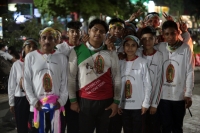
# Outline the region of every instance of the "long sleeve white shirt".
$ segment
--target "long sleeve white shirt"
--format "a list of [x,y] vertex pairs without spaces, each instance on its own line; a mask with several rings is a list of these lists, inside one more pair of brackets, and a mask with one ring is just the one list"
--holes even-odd
[[70,46],[67,42],[63,41],[62,43],[56,45],[57,51],[58,51],[68,57],[69,57],[69,55],[71,51],[74,47],[75,46]]
[[[51,95],[55,95],[59,96],[58,102],[59,102],[61,106],[64,106],[67,101],[68,96],[67,87],[67,58],[62,54],[58,52],[55,52],[51,54],[43,54],[41,53],[37,50],[34,51],[26,55],[25,61],[24,74],[24,87],[29,100],[31,106],[30,111],[33,111],[33,107],[36,105],[37,101],[46,96]],[[45,86],[44,81],[45,83],[45,75],[50,75],[49,81],[50,79],[50,81],[48,85],[52,86],[50,90],[46,90],[44,86]]]
[[14,97],[21,97],[25,96],[25,94],[20,88],[20,84],[19,86],[20,80],[23,76],[23,72],[24,62],[21,60],[17,60],[17,61],[13,63],[10,73],[8,83],[8,90],[9,104],[10,106],[14,106]]
[[[163,75],[162,90],[162,94],[161,99],[176,101],[180,101],[184,99],[184,96],[189,97],[193,96],[192,95],[192,91],[194,86],[194,60],[192,54],[192,52],[188,44],[184,44],[184,43],[177,49],[173,52],[170,52],[168,49],[168,43],[164,42],[162,43],[161,43],[156,47],[160,50],[159,51],[163,53],[163,66],[162,64],[163,69],[162,71]],[[173,68],[173,74],[170,74],[172,70],[169,69],[170,67]],[[170,78],[170,82],[169,80]]]
[[[152,90],[152,87],[146,59],[141,58],[143,57],[139,57],[133,61],[120,60],[121,71],[122,89],[121,94],[121,98],[120,107],[123,109],[141,109],[142,107],[149,108],[150,104],[150,98]],[[126,92],[125,89],[125,84],[127,80],[129,80],[131,84],[132,88],[130,92],[131,96],[128,98],[125,97]]]
[[160,100],[162,88],[161,89],[161,85],[162,79],[161,81],[162,75],[161,77],[162,73],[162,70],[163,56],[161,52],[155,50],[153,54],[149,55],[145,55],[147,54],[143,53],[143,50],[139,49],[138,48],[137,55],[144,58],[145,59],[147,59],[149,72],[152,86],[151,101],[151,106],[157,108],[158,105]]

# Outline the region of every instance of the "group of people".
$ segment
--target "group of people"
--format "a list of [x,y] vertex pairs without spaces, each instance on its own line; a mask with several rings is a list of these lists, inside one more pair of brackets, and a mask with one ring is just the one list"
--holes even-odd
[[[90,22],[88,32],[81,36],[81,23],[77,21],[72,21],[67,24],[67,31],[68,41],[61,41],[61,31],[48,27],[40,31],[39,43],[33,39],[29,39],[24,42],[23,47],[22,58],[14,63],[11,70],[9,78],[8,89],[10,110],[15,114],[18,133],[45,133],[49,132],[58,133],[64,133],[67,125],[67,133],[93,133],[96,128],[96,133],[121,133],[122,127],[125,133],[183,133],[183,120],[186,109],[192,105],[192,91],[194,84],[194,62],[191,48],[187,42],[190,38],[186,27],[181,24],[179,28],[177,23],[172,20],[165,21],[162,25],[162,36],[159,36],[163,42],[158,41],[157,33],[156,29],[159,25],[159,17],[157,13],[151,13],[147,14],[145,21],[141,23],[141,27],[136,27],[131,21],[141,13],[139,11],[131,16],[129,20],[124,21],[119,18],[112,18],[108,24],[103,19],[95,19]],[[180,31],[186,35],[181,38]],[[40,43],[40,48],[37,47]]]

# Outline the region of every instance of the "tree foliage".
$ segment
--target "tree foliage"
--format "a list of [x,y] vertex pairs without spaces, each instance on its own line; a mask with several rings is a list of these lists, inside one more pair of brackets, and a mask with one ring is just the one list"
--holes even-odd
[[190,15],[195,16],[196,20],[199,20],[200,18],[200,1],[198,0],[192,0],[190,1],[192,8],[191,7],[192,11],[191,11]]
[[34,18],[27,21],[27,22],[20,24],[16,24],[16,19],[13,18],[13,12],[9,12],[7,13],[2,15],[3,19],[3,41],[6,45],[10,46],[14,46],[18,49],[21,49],[24,40],[22,38],[23,36],[27,38],[33,38],[37,40],[38,38],[38,34],[41,29],[42,29],[42,25],[37,22],[37,19]]
[[129,18],[129,17],[133,12],[138,10],[140,8],[145,11],[145,7],[144,6],[141,2],[141,0],[135,5],[134,5],[129,1],[131,0],[75,0],[55,0],[34,0],[34,3],[36,7],[40,10],[41,14],[47,14],[50,16],[65,16],[70,14],[70,12],[76,12],[80,15],[85,19],[87,19],[91,16],[99,16],[100,13],[107,15],[112,17],[118,15],[118,17],[125,19]]

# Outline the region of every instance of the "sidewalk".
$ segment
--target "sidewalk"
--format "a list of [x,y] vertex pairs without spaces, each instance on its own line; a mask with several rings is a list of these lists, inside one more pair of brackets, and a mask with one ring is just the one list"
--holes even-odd
[[[188,110],[186,110],[186,114],[184,120],[183,129],[184,133],[200,133],[200,90],[199,92],[200,86],[200,73],[198,72],[197,72],[195,76],[195,88],[194,92],[195,92],[192,98],[193,99],[193,103],[190,109],[192,113],[193,116],[191,117]],[[6,94],[0,94],[0,133],[17,133],[15,129],[13,128],[15,128],[14,124],[15,124],[11,117],[13,117],[9,110],[8,99],[8,95]],[[195,67],[195,71],[199,71],[200,71],[200,67]],[[196,95],[197,94],[199,95]]]
[[[184,131],[184,133],[200,133],[200,96],[198,95],[194,95],[192,99],[193,99],[193,103],[190,109],[192,113],[193,116],[191,117],[187,109],[186,114],[187,115],[185,115],[183,127]],[[5,129],[4,130],[5,132],[0,132],[3,133],[16,133],[16,131],[13,126],[13,124],[12,126],[10,123],[10,127],[6,128],[7,130],[6,132]],[[9,125],[7,122],[5,125],[5,122],[0,122],[0,130],[3,131],[1,130],[2,124],[6,126],[7,125]],[[0,110],[0,114],[2,117],[1,113],[6,114],[7,111],[9,111],[7,108],[5,113],[5,111]],[[2,107],[1,104],[0,107]],[[13,130],[10,129],[13,128]]]
[[183,127],[184,127],[183,130],[184,128],[184,133],[200,133],[200,96],[198,95],[193,95],[192,100],[193,98],[193,103],[190,109],[193,116],[191,117],[188,110],[186,110],[186,115],[185,115]]

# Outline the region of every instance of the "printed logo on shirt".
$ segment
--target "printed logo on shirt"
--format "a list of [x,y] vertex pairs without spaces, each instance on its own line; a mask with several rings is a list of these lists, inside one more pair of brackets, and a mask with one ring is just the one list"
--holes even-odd
[[47,73],[46,72],[43,78],[43,87],[46,93],[47,92],[51,92],[52,90],[52,80],[49,74]]
[[102,56],[100,55],[98,55],[95,60],[94,65],[94,67],[96,71],[96,73],[101,74],[103,73],[104,67],[104,60]]
[[91,74],[93,69],[93,67],[88,64],[90,63],[86,63],[86,67],[87,71],[86,75]]
[[170,63],[167,68],[166,71],[166,77],[167,81],[165,82],[172,83],[175,75],[175,71],[174,66]]
[[131,98],[132,94],[132,85],[130,81],[131,80],[127,80],[125,84],[125,98],[127,99]]

